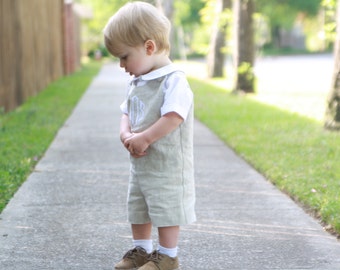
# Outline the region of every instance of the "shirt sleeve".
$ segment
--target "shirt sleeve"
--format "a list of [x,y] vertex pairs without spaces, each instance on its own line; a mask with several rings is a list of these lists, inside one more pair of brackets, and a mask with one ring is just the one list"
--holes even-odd
[[193,101],[193,94],[184,73],[180,72],[176,72],[171,74],[170,74],[165,83],[163,91],[165,92],[164,102],[161,108],[161,114],[162,116],[170,112],[175,112],[181,116],[185,121],[187,117],[192,105]]
[[130,81],[129,80],[127,88],[127,92],[125,100],[121,103],[120,108],[120,109],[123,114],[127,114],[128,116],[128,103],[127,101],[129,93],[132,91],[132,87],[133,83],[134,82]]
[[128,114],[127,101],[128,100],[124,100],[124,102],[120,105],[120,109],[123,114]]

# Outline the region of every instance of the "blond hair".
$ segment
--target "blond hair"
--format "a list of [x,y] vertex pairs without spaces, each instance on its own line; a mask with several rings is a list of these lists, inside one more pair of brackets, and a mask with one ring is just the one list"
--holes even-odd
[[169,21],[162,12],[152,5],[145,2],[138,2],[131,2],[126,4],[117,11],[109,20],[103,31],[104,35],[105,46],[112,55],[117,56],[119,53],[119,48],[126,46],[134,47],[142,45],[148,40],[153,40],[157,47],[157,52],[164,52],[169,53],[170,48],[169,37],[171,26]]

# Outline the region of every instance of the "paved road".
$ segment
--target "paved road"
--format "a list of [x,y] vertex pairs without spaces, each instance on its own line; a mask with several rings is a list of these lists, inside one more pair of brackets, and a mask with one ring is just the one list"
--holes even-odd
[[[47,269],[64,270],[97,270],[112,269],[114,264],[131,245],[130,229],[126,219],[125,206],[129,163],[127,154],[119,142],[118,129],[120,114],[118,107],[125,95],[125,75],[112,63],[104,66],[92,83],[71,116],[61,129],[45,155],[0,216],[0,270],[43,270]],[[299,269],[330,270],[340,269],[340,243],[332,236],[325,232],[318,222],[309,216],[285,195],[280,192],[271,184],[227,147],[201,123],[195,122],[195,152],[197,195],[197,210],[198,220],[195,224],[183,227],[180,244],[180,261],[182,270],[269,269]]]
[[275,57],[266,57],[257,59],[255,69],[258,85],[257,84],[258,92],[254,98],[263,102],[274,105],[283,109],[290,111],[321,121],[323,120],[326,106],[326,99],[330,89],[334,63],[333,55],[329,54],[321,54],[319,55],[285,56]]
[[[334,62],[333,55],[329,54],[321,54],[319,55],[306,55],[286,56],[264,57],[256,59],[255,68],[257,93],[253,98],[265,103],[273,105],[279,108],[318,120],[322,121],[324,117],[326,98],[330,88]],[[180,63],[182,67],[190,76],[202,78],[207,78],[206,65],[204,60],[197,61],[185,62]],[[233,73],[231,60],[226,62],[226,79],[214,82],[223,87],[230,88],[234,85],[231,76]]]

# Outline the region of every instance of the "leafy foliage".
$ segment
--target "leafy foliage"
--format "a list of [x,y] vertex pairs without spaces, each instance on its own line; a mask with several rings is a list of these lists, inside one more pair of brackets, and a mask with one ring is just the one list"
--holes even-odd
[[124,4],[128,2],[128,0],[114,0],[116,1],[108,0],[76,0],[76,2],[88,7],[92,10],[93,14],[93,18],[83,21],[83,34],[85,42],[86,50],[89,51],[93,51],[97,49],[101,49],[101,44],[102,46],[103,40],[102,31],[110,17]]
[[320,5],[323,0],[281,0],[275,1],[261,0],[257,0],[256,5],[257,3],[257,10],[261,13],[269,18],[272,27],[279,25],[288,28],[290,28],[294,22],[298,13],[302,12],[310,16],[315,16],[319,10]]

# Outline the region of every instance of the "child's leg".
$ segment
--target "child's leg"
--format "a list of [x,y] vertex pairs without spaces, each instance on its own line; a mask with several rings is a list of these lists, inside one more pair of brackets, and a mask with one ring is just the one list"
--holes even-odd
[[130,250],[124,255],[122,260],[115,265],[115,269],[134,269],[142,266],[147,263],[149,254],[151,253],[153,248],[152,246],[151,233],[152,226],[151,222],[146,224],[131,224],[132,231],[133,241],[134,248]]
[[172,226],[168,227],[162,227],[158,228],[159,236],[159,242],[158,251],[161,253],[173,258],[177,257],[177,252],[178,248],[177,247],[180,228],[179,226]]
[[147,223],[145,224],[132,224],[131,226],[133,239],[133,243],[135,247],[141,247],[145,249],[147,253],[151,253],[152,249],[152,244],[151,235],[152,225],[151,223]]
[[131,224],[132,232],[133,239],[151,239],[151,237],[152,223],[147,223],[145,224]]
[[148,262],[138,269],[143,270],[159,269],[162,270],[166,269],[167,270],[173,270],[178,269],[179,265],[177,254],[177,246],[180,226],[172,226],[168,227],[158,227],[159,238],[159,242],[158,249],[151,253],[148,258]]
[[179,226],[172,226],[168,227],[160,227],[158,228],[159,240],[159,244],[164,247],[167,248],[173,248],[177,247],[179,234],[180,228]]

